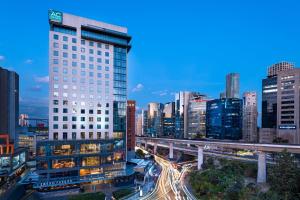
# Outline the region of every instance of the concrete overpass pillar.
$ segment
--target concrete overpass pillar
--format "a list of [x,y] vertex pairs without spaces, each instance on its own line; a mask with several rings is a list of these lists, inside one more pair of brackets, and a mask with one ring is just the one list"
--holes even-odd
[[154,151],[153,151],[156,156],[157,152],[157,142],[155,142],[154,145]]
[[173,159],[173,143],[169,143],[169,159]]
[[202,169],[203,159],[203,147],[202,146],[198,146],[198,157],[197,155],[198,159],[198,162],[197,169],[200,170]]
[[257,183],[265,183],[266,181],[266,153],[261,151],[259,152],[258,153],[258,166],[257,179]]

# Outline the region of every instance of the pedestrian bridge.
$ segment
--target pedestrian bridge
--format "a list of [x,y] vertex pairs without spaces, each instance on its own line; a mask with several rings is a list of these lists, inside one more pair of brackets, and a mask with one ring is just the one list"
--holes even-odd
[[207,147],[211,149],[218,148],[228,148],[235,149],[256,151],[258,154],[258,167],[257,182],[262,183],[266,182],[266,153],[279,152],[286,150],[291,153],[300,154],[300,145],[276,144],[249,143],[226,141],[221,141],[199,140],[176,139],[164,138],[140,137],[136,137],[136,143],[144,143],[146,150],[148,144],[154,145],[154,154],[156,154],[157,146],[166,147],[167,144],[169,147],[169,158],[173,159],[174,144],[185,145],[185,147],[175,147],[175,149],[183,151],[196,151],[188,147],[191,145],[194,145],[198,147],[197,155],[198,159],[198,169],[201,169],[203,162],[203,152]]

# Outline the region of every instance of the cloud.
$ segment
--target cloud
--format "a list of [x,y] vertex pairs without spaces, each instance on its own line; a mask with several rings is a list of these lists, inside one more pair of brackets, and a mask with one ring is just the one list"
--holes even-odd
[[0,55],[0,61],[6,60],[4,59],[6,58],[2,55]]
[[165,96],[169,94],[168,91],[169,90],[163,90],[159,91],[153,91],[152,94],[160,96]]
[[31,59],[27,59],[26,61],[25,59],[25,64],[32,64],[33,62],[33,60]]
[[41,91],[42,89],[43,88],[39,85],[36,85],[32,87],[29,89],[32,91]]
[[141,83],[137,84],[132,90],[132,92],[137,92],[141,91],[144,87]]
[[40,83],[48,83],[49,81],[49,76],[43,76],[39,77],[37,76],[34,78],[35,82]]

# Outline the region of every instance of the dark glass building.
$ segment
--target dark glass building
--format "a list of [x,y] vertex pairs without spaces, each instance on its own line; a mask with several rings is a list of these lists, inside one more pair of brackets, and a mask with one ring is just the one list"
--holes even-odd
[[15,138],[16,128],[18,126],[19,110],[19,75],[15,72],[4,69],[0,67],[0,92],[1,96],[0,101],[0,114],[1,118],[0,123],[0,134],[8,134],[10,139],[10,142],[14,142]]
[[277,122],[277,76],[272,76],[274,77],[269,77],[262,80],[262,128],[276,128]]
[[214,139],[222,139],[237,140],[242,139],[242,99],[232,98],[225,98],[223,99],[217,99],[207,102],[206,107],[206,137]]

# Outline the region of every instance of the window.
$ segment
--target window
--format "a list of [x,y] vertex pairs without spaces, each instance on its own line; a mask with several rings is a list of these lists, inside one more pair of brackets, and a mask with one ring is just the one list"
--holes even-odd
[[58,124],[53,124],[53,129],[58,129]]
[[101,117],[97,117],[97,122],[101,122]]
[[109,71],[109,66],[106,66],[105,69],[105,71]]
[[101,63],[102,61],[102,59],[101,58],[97,58],[97,63]]
[[85,63],[81,63],[81,68],[85,68]]
[[58,133],[56,132],[53,133],[53,138],[54,140],[58,140]]
[[68,41],[68,37],[67,36],[63,36],[63,41]]
[[102,55],[102,52],[98,50],[97,53],[97,55]]
[[63,139],[66,140],[67,140],[67,133],[65,132],[63,132]]
[[101,110],[97,110],[97,114],[101,114]]
[[109,125],[107,123],[105,126],[105,129],[109,129]]
[[53,105],[58,105],[59,103],[59,101],[57,100],[53,100]]
[[105,78],[109,78],[109,74],[105,74]]
[[107,59],[105,59],[105,64],[109,64],[109,60]]
[[74,116],[72,116],[72,121],[77,121],[77,118]]
[[67,116],[63,116],[63,121],[68,121],[68,117]]
[[97,70],[102,70],[102,67],[101,66],[97,66]]
[[53,121],[58,121],[59,117],[58,119],[58,116],[53,116]]
[[81,139],[85,139],[85,133],[83,132],[81,132]]
[[72,51],[77,51],[77,47],[76,46],[72,46]]
[[66,58],[68,57],[68,53],[67,52],[63,52],[63,57]]
[[89,114],[93,114],[93,110],[91,108],[89,111]]
[[92,62],[94,61],[94,57],[89,57],[89,61]]
[[102,77],[102,74],[101,73],[97,73],[97,77],[100,78]]
[[83,123],[85,121],[85,117],[82,117],[80,118]]
[[109,49],[109,45],[107,44],[105,44],[105,49]]
[[94,65],[93,64],[89,64],[89,69],[94,69]]
[[53,39],[58,40],[59,38],[60,37],[56,34],[54,34],[53,37]]
[[76,38],[72,38],[72,43],[76,43],[77,41],[77,39]]
[[101,139],[101,132],[97,132],[97,139]]
[[89,43],[89,46],[94,46],[94,44],[91,40]]
[[81,60],[85,60],[85,55],[81,55]]
[[58,48],[59,46],[60,45],[56,42],[54,42],[53,45],[54,48]]
[[97,129],[101,129],[101,125],[99,124],[97,124]]
[[109,57],[109,52],[105,52],[105,56],[108,57]]
[[109,110],[105,110],[105,114],[108,115],[109,114]]
[[63,60],[63,65],[66,66],[68,65],[68,61],[67,60]]
[[72,54],[72,59],[77,59],[77,54]]
[[97,43],[97,47],[100,48],[102,47],[102,44],[101,43]]
[[56,56],[60,55],[59,54],[59,52],[55,50],[54,52],[53,50],[53,55]]
[[106,107],[108,108],[109,107],[109,103],[106,103]]
[[59,63],[58,59],[53,59],[53,64],[59,64]]
[[63,108],[63,113],[68,113],[68,109],[67,108]]
[[76,138],[76,132],[72,132],[72,139],[75,140]]
[[72,129],[76,129],[76,124],[72,124]]
[[53,108],[53,112],[56,113],[58,113],[58,108]]
[[77,66],[77,62],[72,62],[72,66],[75,67]]
[[109,122],[109,118],[107,117],[105,117],[105,122]]
[[89,49],[89,54],[94,54],[94,50],[93,49]]
[[81,40],[81,45],[85,45],[85,40]]
[[73,69],[72,72],[73,75],[76,75],[77,74],[77,70]]
[[63,44],[63,49],[66,50],[68,49],[68,45],[67,44]]

